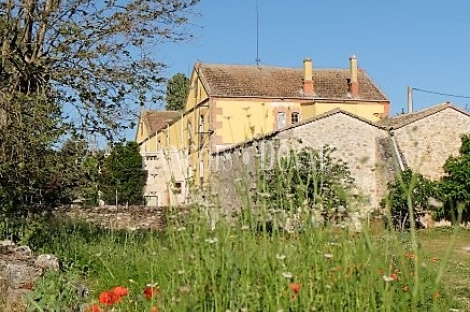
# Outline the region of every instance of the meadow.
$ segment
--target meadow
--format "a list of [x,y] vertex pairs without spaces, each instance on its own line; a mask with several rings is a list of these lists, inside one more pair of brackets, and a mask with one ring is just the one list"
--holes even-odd
[[[470,254],[465,249],[465,243],[470,237],[470,231],[458,227],[452,228],[399,232],[389,229],[384,229],[381,222],[364,223],[361,230],[329,224],[319,225],[313,222],[307,212],[302,216],[301,226],[289,232],[266,226],[262,216],[246,214],[231,222],[221,219],[214,223],[196,207],[187,213],[175,211],[169,215],[167,228],[163,231],[116,231],[101,229],[93,225],[75,220],[56,220],[46,228],[39,227],[29,235],[29,244],[36,252],[53,253],[61,260],[61,272],[51,272],[37,284],[29,299],[30,311],[266,311],[465,311],[468,307],[468,275],[470,268],[466,259]],[[75,287],[79,284],[86,286],[89,294],[85,297],[78,295]]]

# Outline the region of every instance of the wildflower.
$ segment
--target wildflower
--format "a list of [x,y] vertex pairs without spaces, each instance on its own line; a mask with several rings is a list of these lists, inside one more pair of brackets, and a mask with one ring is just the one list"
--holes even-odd
[[156,306],[152,306],[150,310],[150,312],[158,312],[158,308]]
[[325,254],[324,256],[326,259],[330,259],[334,257],[333,256],[332,254],[327,254],[329,253]]
[[214,244],[214,243],[218,242],[218,239],[214,237],[215,238],[209,238],[205,240],[206,242],[210,244]]
[[279,260],[283,260],[287,257],[285,255],[281,254],[276,254],[275,258]]
[[86,311],[87,312],[104,312],[104,310],[100,308],[100,306],[96,304],[92,304],[94,305],[89,306]]
[[271,194],[267,192],[259,192],[257,193],[259,197],[263,198],[267,198],[271,197]]
[[379,269],[379,274],[383,276],[385,273],[386,272],[382,269]]
[[128,295],[128,289],[126,287],[118,286],[114,288],[113,287],[112,292],[117,296],[122,297]]
[[288,278],[292,278],[293,275],[289,272],[284,272],[282,273],[283,277],[290,279]]
[[393,273],[389,276],[394,280],[392,281],[396,281],[398,278],[397,274],[395,273]]
[[190,293],[191,289],[189,286],[183,286],[179,288],[179,291],[182,293]]
[[440,293],[438,292],[437,292],[433,294],[433,298],[436,299],[438,299],[440,297]]
[[403,287],[403,291],[405,291],[405,292],[409,290],[409,286],[408,285],[404,285]]
[[300,283],[291,283],[290,286],[291,290],[293,291],[294,295],[297,295],[299,292],[301,288],[302,287]]
[[437,262],[438,260],[438,258],[436,257],[434,257],[430,260],[433,262]]
[[147,300],[150,300],[151,298],[156,296],[159,292],[159,288],[155,285],[148,284],[144,290],[144,294]]
[[395,281],[394,280],[394,278],[390,276],[383,275],[383,277],[382,275],[384,281],[388,283],[389,282]]
[[112,305],[120,301],[121,299],[122,298],[114,293],[115,292],[109,291],[103,291],[99,296],[99,302],[106,305]]

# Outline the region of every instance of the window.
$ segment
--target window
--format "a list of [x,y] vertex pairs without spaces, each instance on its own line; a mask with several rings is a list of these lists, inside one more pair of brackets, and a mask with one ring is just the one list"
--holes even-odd
[[286,126],[286,113],[284,112],[279,112],[277,116],[277,128],[281,128]]
[[175,182],[174,184],[174,188],[173,190],[174,194],[181,194],[182,192],[182,182]]
[[300,113],[296,112],[293,112],[291,115],[291,124],[295,124],[299,122],[300,122]]
[[199,120],[199,132],[203,132],[204,130],[204,115],[201,114]]

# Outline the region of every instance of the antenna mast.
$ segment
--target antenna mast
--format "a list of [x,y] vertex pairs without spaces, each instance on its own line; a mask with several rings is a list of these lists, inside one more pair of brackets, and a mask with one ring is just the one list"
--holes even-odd
[[258,67],[260,62],[259,53],[259,26],[258,9],[258,0],[256,0],[256,58],[255,60]]

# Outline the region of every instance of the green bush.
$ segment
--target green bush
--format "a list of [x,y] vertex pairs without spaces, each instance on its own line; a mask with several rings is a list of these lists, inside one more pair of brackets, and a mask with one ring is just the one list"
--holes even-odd
[[469,221],[470,217],[468,209],[470,205],[470,135],[466,135],[461,138],[460,156],[452,156],[447,159],[443,167],[445,175],[441,180],[439,186],[440,190],[440,198],[444,203],[439,216],[450,219],[454,222],[456,222],[458,213],[457,207],[462,207],[462,221]]
[[382,208],[387,208],[394,227],[400,230],[409,229],[411,226],[410,207],[413,213],[413,219],[415,221],[427,211],[432,208],[429,199],[437,194],[436,185],[420,174],[414,173],[410,170],[407,170],[400,173],[394,182],[388,184],[388,194],[381,202]]
[[351,189],[354,185],[354,180],[346,163],[341,160],[334,159],[332,155],[336,149],[325,146],[320,151],[307,146],[299,151],[292,151],[288,154],[281,157],[272,170],[259,170],[257,189],[254,200],[259,203],[265,203],[269,209],[296,212],[299,207],[309,207],[320,210],[321,214],[328,220],[339,217],[341,213],[345,214],[352,199]]

